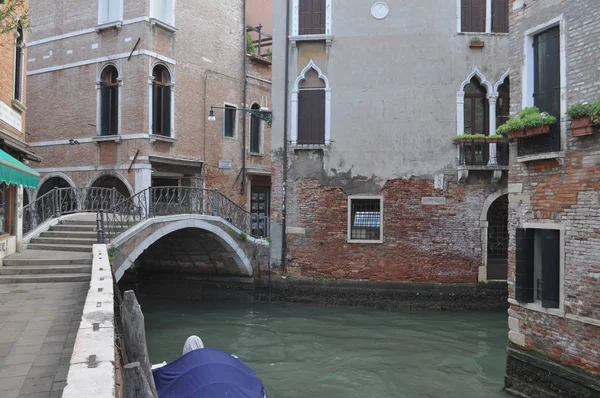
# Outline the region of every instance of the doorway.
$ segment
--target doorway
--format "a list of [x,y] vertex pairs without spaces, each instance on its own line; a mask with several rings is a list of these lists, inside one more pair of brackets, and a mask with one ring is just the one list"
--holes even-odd
[[487,215],[488,224],[487,239],[487,280],[506,280],[508,273],[508,195],[502,195],[495,200],[489,208]]

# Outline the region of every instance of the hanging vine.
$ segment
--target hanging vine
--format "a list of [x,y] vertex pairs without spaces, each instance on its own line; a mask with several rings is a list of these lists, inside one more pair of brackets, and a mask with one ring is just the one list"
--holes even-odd
[[28,10],[26,7],[26,0],[0,0],[0,34],[3,34],[15,31],[20,25],[25,30],[30,29],[30,20]]

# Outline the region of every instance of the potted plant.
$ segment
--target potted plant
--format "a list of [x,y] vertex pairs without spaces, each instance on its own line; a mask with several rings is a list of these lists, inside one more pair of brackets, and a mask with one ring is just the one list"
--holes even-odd
[[556,124],[557,118],[546,113],[541,113],[537,107],[530,107],[522,110],[520,114],[516,117],[511,118],[497,129],[497,134],[506,135],[511,139],[550,133],[550,126]]
[[469,46],[472,48],[483,48],[484,46],[484,42],[478,37],[475,37],[471,38]]
[[468,134],[466,133],[461,135],[455,136],[453,140],[454,144],[467,143],[492,143],[501,141],[504,137],[500,135],[487,136],[483,134]]
[[571,134],[574,136],[583,136],[593,134],[595,133],[600,123],[600,100],[599,100],[591,104],[576,104],[568,108],[567,114],[571,121]]

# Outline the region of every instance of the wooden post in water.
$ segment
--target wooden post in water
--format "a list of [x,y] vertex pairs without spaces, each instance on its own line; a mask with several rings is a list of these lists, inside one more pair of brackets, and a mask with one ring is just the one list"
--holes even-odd
[[156,396],[153,392],[139,362],[133,362],[124,366],[124,372],[123,376],[124,380],[124,398],[153,398]]
[[138,362],[152,393],[154,398],[158,398],[154,381],[151,369],[151,365],[147,349],[143,314],[139,304],[133,291],[129,290],[124,293],[121,311],[121,319],[123,328],[124,342],[127,361],[130,363],[134,362]]

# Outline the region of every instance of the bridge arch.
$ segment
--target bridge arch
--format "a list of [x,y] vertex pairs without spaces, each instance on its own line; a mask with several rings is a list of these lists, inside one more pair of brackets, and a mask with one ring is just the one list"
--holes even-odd
[[[159,217],[147,220],[118,237],[113,246],[120,250],[125,257],[122,263],[116,267],[115,274],[116,280],[119,281],[125,273],[144,252],[153,244],[170,233],[189,228],[198,229],[209,232],[229,253],[237,266],[240,276],[253,277],[253,269],[250,261],[245,251],[236,240],[224,229],[215,223],[189,216],[184,219],[172,220],[173,217]],[[153,227],[157,224],[164,224],[155,229]],[[146,235],[145,231],[149,229],[153,231]],[[141,241],[138,238],[144,236]]]

